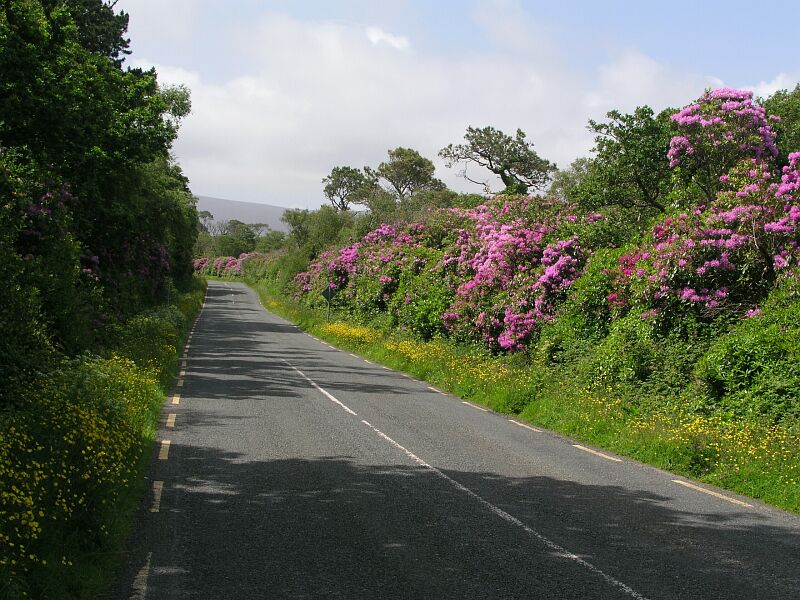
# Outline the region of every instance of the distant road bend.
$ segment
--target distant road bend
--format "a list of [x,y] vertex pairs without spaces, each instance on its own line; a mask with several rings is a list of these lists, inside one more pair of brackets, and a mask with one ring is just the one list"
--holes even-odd
[[423,383],[333,348],[264,310],[254,292],[240,283],[211,282],[203,312],[195,326],[175,392],[168,401],[154,457],[146,502],[137,517],[128,563],[111,597],[123,599],[374,598],[630,598],[643,599],[709,598],[800,599],[800,519],[745,498],[703,486],[517,422],[446,395]]

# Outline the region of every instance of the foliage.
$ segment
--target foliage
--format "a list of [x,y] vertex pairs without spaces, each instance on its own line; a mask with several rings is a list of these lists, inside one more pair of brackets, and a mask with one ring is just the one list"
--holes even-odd
[[655,223],[645,243],[619,259],[618,277],[621,287],[613,302],[623,303],[633,299],[638,306],[650,308],[647,318],[680,316],[693,306],[711,316],[725,309],[743,311],[750,309],[767,293],[779,273],[798,264],[800,237],[800,171],[800,153],[794,153],[778,184],[767,164],[756,159],[743,162],[721,180],[726,187],[709,206],[666,216]]
[[679,167],[677,174],[691,195],[693,188],[697,188],[704,202],[712,202],[722,186],[720,178],[741,161],[747,159],[755,159],[769,163],[775,159],[778,153],[775,141],[776,135],[772,125],[780,117],[768,117],[765,108],[752,103],[752,92],[723,88],[707,91],[695,102],[687,106],[672,116],[680,131],[671,139],[667,155],[672,168]]
[[597,210],[606,206],[617,205],[630,209],[636,209],[646,214],[658,213],[666,211],[665,199],[671,188],[671,173],[666,155],[672,134],[668,109],[655,116],[650,106],[637,107],[632,114],[624,114],[615,110],[607,113],[608,122],[602,123],[590,120],[588,128],[596,134],[594,150],[596,154],[578,185],[574,186],[570,199],[577,202],[586,210]]
[[593,160],[587,157],[576,158],[566,169],[558,169],[553,173],[550,185],[548,189],[547,195],[553,198],[564,201],[576,201],[575,192],[589,173]]
[[376,181],[385,182],[389,190],[397,200],[404,200],[423,190],[433,190],[444,189],[444,184],[433,176],[435,168],[432,162],[417,151],[409,148],[399,147],[388,150],[389,160],[381,163],[374,171],[368,167],[365,170],[368,177],[372,177]]
[[[31,332],[5,341],[2,351],[8,358],[13,376],[45,366],[42,357],[52,349],[74,356],[96,344],[106,325],[164,299],[173,282],[182,285],[189,281],[197,216],[186,180],[168,154],[180,118],[190,108],[186,90],[158,88],[155,72],[121,67],[127,48],[127,15],[100,1],[53,2],[12,0],[0,8],[0,148],[0,190],[5,200],[0,221],[3,257],[13,284],[3,305],[20,307],[19,314],[3,314],[2,329]],[[30,368],[20,367],[30,357]],[[28,323],[13,322],[22,316]]]
[[[127,15],[102,0],[9,0],[0,6],[0,236],[0,474],[0,597],[86,597],[98,595],[84,575],[94,572],[94,580],[112,561],[107,557],[130,515],[143,452],[148,448],[163,393],[158,384],[168,381],[188,319],[199,310],[199,302],[178,294],[193,288],[191,254],[198,228],[196,208],[186,179],[169,154],[180,120],[191,108],[187,89],[159,87],[155,71],[125,68]],[[178,299],[183,313],[162,306]]]
[[[432,212],[425,221],[403,227],[384,225],[367,234],[360,241],[340,249],[323,252],[310,266],[309,271],[298,275],[296,283],[311,305],[320,304],[325,288],[337,292],[336,304],[366,318],[389,312],[397,323],[428,337],[444,331],[464,341],[482,342],[494,350],[521,350],[540,325],[554,316],[558,303],[579,273],[584,257],[578,238],[572,233],[578,226],[578,217],[571,213],[568,205],[517,198],[501,197],[493,202],[470,209],[450,208]],[[589,221],[599,220],[599,215],[591,215]]]
[[800,149],[800,83],[792,90],[780,90],[762,102],[763,107],[770,116],[779,117],[779,121],[773,121],[772,126],[776,133],[776,143],[778,150],[778,158],[780,166],[786,166],[789,154]]
[[337,210],[347,210],[351,204],[358,204],[363,202],[365,198],[364,190],[368,184],[368,177],[359,169],[346,166],[342,167],[334,167],[329,175],[322,180],[324,187],[323,192],[326,197]]
[[109,559],[98,560],[116,539],[130,515],[121,508],[131,505],[130,496],[138,487],[142,456],[148,451],[166,388],[176,369],[178,348],[192,318],[200,311],[204,290],[202,285],[176,299],[176,305],[138,316],[114,328],[107,339],[103,356],[86,354],[78,358],[64,361],[44,375],[29,378],[17,388],[16,410],[0,413],[0,597],[78,598],[96,594],[99,590],[86,588],[86,571],[108,568]]
[[800,358],[800,290],[797,285],[800,280],[796,274],[785,276],[760,309],[713,342],[695,369],[695,375],[703,387],[700,405],[706,411],[722,412],[738,418],[768,418],[773,421],[796,422],[800,415],[800,375],[796,369]]
[[487,193],[491,193],[487,182],[479,182],[469,178],[466,174],[466,164],[473,163],[488,170],[501,178],[507,194],[525,194],[530,190],[541,189],[549,181],[550,173],[556,170],[555,165],[540,157],[533,149],[533,144],[527,142],[525,133],[519,128],[514,138],[490,126],[481,129],[468,127],[465,136],[466,144],[455,145],[451,144],[442,149],[438,155],[445,160],[448,167],[464,162],[465,166],[461,174],[468,180],[482,185]]

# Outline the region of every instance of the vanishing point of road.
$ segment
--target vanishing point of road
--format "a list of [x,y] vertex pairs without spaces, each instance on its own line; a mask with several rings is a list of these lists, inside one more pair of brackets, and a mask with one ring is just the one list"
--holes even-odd
[[602,598],[705,598],[780,599],[800,598],[800,518],[602,451],[461,401],[408,377],[329,346],[263,309],[254,291],[238,283],[213,282],[185,353],[178,382],[166,405],[148,482],[148,493],[136,519],[127,562],[111,597],[126,600],[292,598]]

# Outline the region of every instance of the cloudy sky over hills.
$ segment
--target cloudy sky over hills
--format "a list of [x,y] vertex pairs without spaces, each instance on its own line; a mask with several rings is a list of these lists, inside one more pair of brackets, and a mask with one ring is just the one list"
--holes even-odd
[[761,5],[741,1],[603,2],[553,2],[498,0],[387,0],[383,2],[356,0],[230,0],[121,0],[117,6],[131,14],[131,66],[156,66],[162,83],[185,84],[192,90],[193,113],[184,122],[175,150],[196,194],[291,207],[316,208],[323,202],[321,179],[336,165],[377,165],[394,146],[413,147],[436,162],[438,176],[455,189],[478,191],[435,158],[439,148],[462,139],[466,127],[491,125],[508,132],[523,128],[539,154],[564,166],[591,150],[592,138],[585,126],[589,118],[601,119],[609,109],[630,110],[645,103],[657,109],[686,105],[709,86],[747,87],[765,96],[780,88],[793,88],[800,79],[794,2],[777,1]]

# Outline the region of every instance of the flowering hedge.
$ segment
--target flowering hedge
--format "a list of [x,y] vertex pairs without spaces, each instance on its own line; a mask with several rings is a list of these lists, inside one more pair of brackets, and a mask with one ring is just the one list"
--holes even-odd
[[763,298],[781,274],[791,276],[800,263],[800,153],[792,153],[779,178],[775,164],[774,135],[761,108],[751,106],[749,93],[736,94],[724,89],[725,95],[709,92],[703,98],[713,99],[718,113],[725,115],[733,114],[749,123],[750,134],[722,132],[730,124],[701,103],[689,107],[676,115],[678,123],[688,128],[691,141],[684,135],[674,137],[670,154],[674,164],[679,164],[698,144],[698,128],[707,128],[702,132],[711,145],[733,144],[737,153],[750,153],[718,178],[718,192],[710,203],[697,205],[692,211],[679,211],[658,219],[645,242],[621,257],[614,277],[619,289],[609,295],[609,301],[619,308],[629,302],[648,309],[642,316],[651,317],[666,311],[678,312],[695,307],[706,313],[732,310],[754,315],[758,313],[756,303]]
[[390,314],[398,326],[410,328],[428,337],[440,333],[466,341],[480,341],[495,350],[511,351],[522,350],[543,322],[553,319],[567,290],[580,274],[586,256],[576,232],[602,217],[596,213],[580,219],[572,206],[539,198],[506,198],[500,197],[472,209],[444,209],[432,212],[424,222],[401,226],[383,225],[353,245],[323,253],[295,280],[299,294],[310,305],[324,304],[323,290],[329,289],[336,305],[362,315]]
[[243,253],[239,257],[227,256],[223,256],[212,258],[206,257],[198,258],[193,260],[193,266],[196,273],[202,275],[209,275],[222,277],[241,276],[243,267],[246,263],[253,258],[261,256],[259,253],[254,252],[250,253]]

